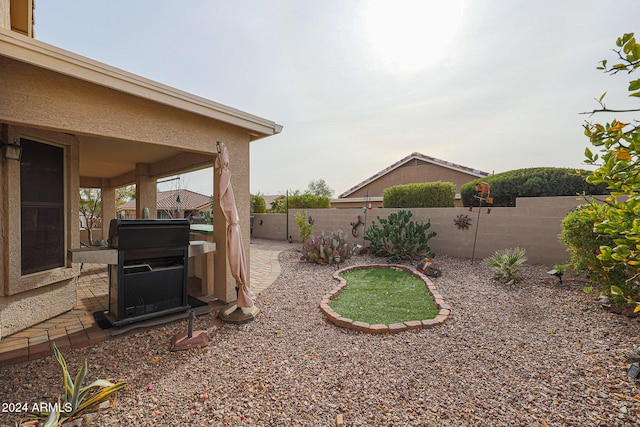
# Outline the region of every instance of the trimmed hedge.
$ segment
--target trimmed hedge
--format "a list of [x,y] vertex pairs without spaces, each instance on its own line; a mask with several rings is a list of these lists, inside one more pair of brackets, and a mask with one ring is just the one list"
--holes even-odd
[[300,195],[288,196],[288,209],[301,209],[324,208],[330,208],[331,206],[330,198],[323,196],[317,196],[313,194],[304,194]]
[[478,200],[473,197],[476,193],[475,187],[477,183],[486,182],[490,185],[490,195],[493,199],[493,207],[515,206],[516,197],[534,197],[571,196],[585,193],[589,195],[602,195],[609,194],[605,185],[601,184],[596,186],[586,182],[586,177],[592,173],[586,170],[579,170],[568,168],[538,167],[513,170],[475,180],[465,184],[461,188],[461,197],[464,206],[478,206]]
[[383,208],[404,208],[437,207],[453,207],[456,190],[455,185],[450,182],[439,182],[414,183],[410,184],[392,186],[385,189],[383,195]]

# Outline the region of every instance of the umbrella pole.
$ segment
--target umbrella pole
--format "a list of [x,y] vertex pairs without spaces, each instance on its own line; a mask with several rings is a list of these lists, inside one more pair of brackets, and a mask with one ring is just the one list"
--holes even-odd
[[[232,260],[228,259],[229,267],[233,270],[232,274],[236,279],[236,301],[228,304],[224,309],[219,312],[218,316],[220,320],[239,324],[248,322],[254,319],[257,314],[260,310],[253,304],[249,307],[239,307],[238,303],[240,286],[247,286],[242,280],[238,283],[240,272],[236,272],[234,268],[246,268],[246,266],[233,265]],[[227,231],[230,231],[231,218],[225,212],[224,201],[227,201],[229,210],[233,212],[232,215],[238,216],[233,195],[233,191],[230,182],[225,182],[227,186],[224,192],[218,191],[218,200],[227,224]],[[221,141],[217,141],[216,146],[218,158],[216,160],[216,165],[221,176],[225,175],[225,180],[229,180],[227,149]],[[242,236],[239,234],[238,239],[239,250],[243,253],[242,242]],[[227,235],[227,257],[229,258],[229,235]],[[239,232],[239,226],[231,232]],[[224,182],[221,177],[220,183]],[[223,173],[224,170],[228,171]]]

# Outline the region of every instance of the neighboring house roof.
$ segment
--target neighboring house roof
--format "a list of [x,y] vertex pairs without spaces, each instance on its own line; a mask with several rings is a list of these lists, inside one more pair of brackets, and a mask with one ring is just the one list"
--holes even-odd
[[[209,210],[209,206],[212,199],[208,196],[184,189],[159,192],[157,194],[157,210],[176,210],[178,206],[177,203],[177,197],[180,196],[180,209],[184,211],[205,210]],[[125,203],[117,208],[117,212],[125,210],[136,210],[136,200],[134,199]]]
[[489,173],[450,162],[432,157],[416,152],[415,152],[384,169],[353,187],[338,196],[340,198],[344,198],[374,181],[398,168],[407,163],[413,160],[418,160],[465,173],[479,178],[484,177],[489,175]]

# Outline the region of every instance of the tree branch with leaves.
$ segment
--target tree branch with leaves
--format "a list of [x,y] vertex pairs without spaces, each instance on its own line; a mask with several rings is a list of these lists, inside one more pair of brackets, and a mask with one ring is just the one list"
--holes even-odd
[[[611,293],[630,302],[636,301],[640,295],[640,130],[637,120],[620,121],[614,118],[606,124],[586,122],[584,132],[598,152],[593,152],[590,148],[585,149],[586,163],[598,167],[586,181],[593,184],[605,183],[611,192],[611,196],[607,198],[602,218],[595,222],[594,231],[599,234],[610,237],[614,243],[600,246],[597,257],[606,269],[624,268],[626,275],[623,289],[619,286],[611,286]],[[617,39],[615,51],[618,57],[616,63],[610,66],[604,59],[597,68],[612,76],[621,72],[634,73],[640,68],[640,44],[637,43],[633,33],[629,33]],[[602,108],[591,113],[635,112],[639,109],[616,110],[607,108],[604,102],[605,92],[598,100]],[[640,98],[640,78],[630,81],[628,88],[630,97]]]

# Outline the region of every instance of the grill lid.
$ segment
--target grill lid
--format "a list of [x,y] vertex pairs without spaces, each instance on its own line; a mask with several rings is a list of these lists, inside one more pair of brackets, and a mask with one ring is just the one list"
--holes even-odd
[[189,242],[190,224],[188,219],[137,219],[133,220],[121,219],[112,219],[110,223],[109,232],[109,246],[120,250],[139,249],[160,248],[188,246]]

